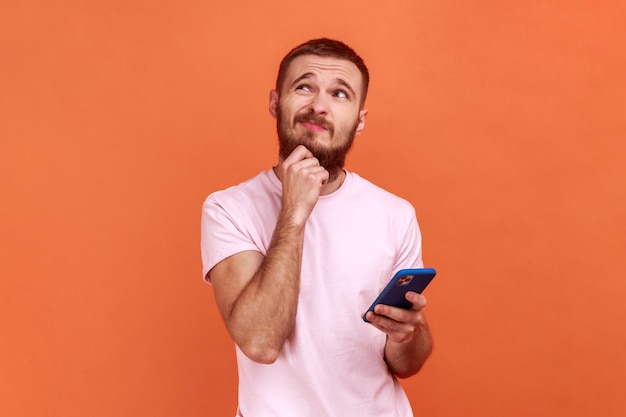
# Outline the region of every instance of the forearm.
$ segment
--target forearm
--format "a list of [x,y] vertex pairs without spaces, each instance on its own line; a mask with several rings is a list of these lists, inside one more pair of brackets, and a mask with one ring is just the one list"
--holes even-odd
[[388,338],[385,347],[385,360],[391,372],[399,378],[407,378],[417,373],[421,368],[430,354],[433,346],[431,333],[424,318],[417,326],[414,332],[413,337],[410,341],[400,343],[394,342]]
[[285,341],[290,336],[295,323],[300,287],[300,277],[304,239],[305,225],[316,203],[329,175],[309,150],[300,144],[285,160],[281,156],[278,166],[273,169],[282,183],[281,209],[273,235],[265,257],[257,252],[239,257],[235,255],[217,265],[220,284],[214,278],[215,296],[229,332],[242,351],[253,360],[262,363],[271,363],[276,360]]
[[289,337],[295,323],[300,284],[300,276],[304,229],[304,225],[293,224],[283,215],[279,220],[266,256],[256,272],[234,301],[226,323],[232,337],[246,355],[257,362],[270,363],[276,359],[285,340]]

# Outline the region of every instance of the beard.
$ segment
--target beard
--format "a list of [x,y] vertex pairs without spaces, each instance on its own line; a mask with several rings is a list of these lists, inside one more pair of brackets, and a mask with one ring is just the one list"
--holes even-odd
[[[306,147],[318,160],[321,166],[329,172],[329,177],[328,182],[332,182],[338,177],[344,166],[346,157],[352,146],[358,125],[358,118],[354,123],[346,132],[339,132],[336,138],[334,125],[322,117],[312,113],[297,115],[294,117],[293,126],[283,117],[280,105],[276,108],[277,130],[279,142],[279,155],[284,160],[294,151],[297,146],[302,145]],[[315,140],[316,132],[306,130],[302,135],[294,133],[292,127],[294,127],[298,122],[309,120],[318,125],[326,128],[333,141],[339,143],[338,145],[324,146],[318,144]]]

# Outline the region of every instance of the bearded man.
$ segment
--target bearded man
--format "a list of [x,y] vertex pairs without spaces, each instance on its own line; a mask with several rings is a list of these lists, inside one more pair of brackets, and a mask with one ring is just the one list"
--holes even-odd
[[422,267],[421,235],[412,205],[344,168],[345,159],[354,139],[364,128],[367,111],[364,107],[369,81],[367,66],[354,50],[340,41],[323,38],[309,41],[291,50],[281,61],[275,89],[270,92],[269,111],[276,120],[280,151],[277,165],[234,187],[211,194],[203,205],[201,238],[204,279],[212,285],[217,306],[236,347],[239,377],[239,403],[237,417],[303,417],[307,416],[412,417],[411,405],[398,380],[416,374],[432,351],[432,340],[423,311],[427,300],[420,294],[409,292],[406,297],[414,306],[407,310],[379,304],[367,317],[369,324],[360,317],[397,269]]

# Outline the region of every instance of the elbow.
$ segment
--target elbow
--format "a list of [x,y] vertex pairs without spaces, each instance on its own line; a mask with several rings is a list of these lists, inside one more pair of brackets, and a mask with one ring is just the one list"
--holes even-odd
[[239,345],[239,347],[246,357],[255,362],[262,364],[273,364],[277,360],[280,353],[280,348],[278,348],[262,344],[247,344],[243,345]]
[[395,377],[399,379],[406,379],[418,373],[421,369],[423,365],[423,363],[422,363],[411,369],[398,370],[394,370],[392,371]]

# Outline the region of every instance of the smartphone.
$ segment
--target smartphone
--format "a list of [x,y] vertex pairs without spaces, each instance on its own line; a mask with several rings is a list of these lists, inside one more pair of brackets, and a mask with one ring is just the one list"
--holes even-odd
[[398,271],[371,305],[363,316],[363,321],[370,322],[366,318],[367,312],[374,311],[374,307],[378,304],[388,305],[406,309],[412,308],[412,303],[405,299],[405,294],[409,291],[420,293],[424,290],[435,276],[437,272],[432,268],[413,268],[411,269],[403,269]]

